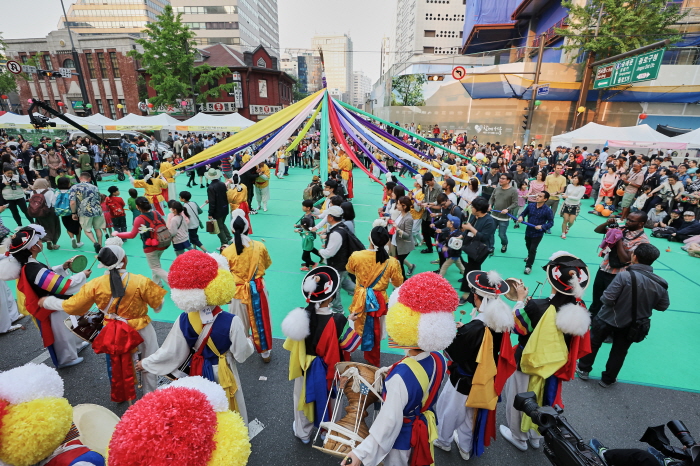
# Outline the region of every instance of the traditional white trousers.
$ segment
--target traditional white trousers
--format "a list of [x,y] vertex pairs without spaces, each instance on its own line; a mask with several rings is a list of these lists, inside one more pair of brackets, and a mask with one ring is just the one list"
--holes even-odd
[[9,332],[12,323],[23,317],[18,311],[17,304],[10,290],[5,281],[0,281],[0,334]]
[[415,245],[418,246],[422,243],[422,230],[421,232],[422,223],[420,219],[414,220],[412,230],[412,235]]
[[261,208],[266,209],[270,197],[269,186],[262,188],[255,187],[255,196],[258,206],[258,210]]
[[63,311],[53,311],[50,316],[51,327],[53,332],[54,338],[53,348],[59,365],[63,365],[71,362],[78,358],[78,350],[84,341],[79,338],[67,328],[64,322],[69,316]]
[[[141,355],[141,359],[145,359],[155,353],[159,347],[156,333],[151,323],[150,323],[138,332],[145,341],[137,347]],[[143,387],[143,393],[144,395],[157,389],[157,375],[147,372],[141,372],[140,375]]]
[[299,438],[305,441],[310,439],[314,426],[312,422],[305,415],[303,410],[299,410],[297,409],[302,392],[304,381],[304,377],[299,377],[294,380],[293,398],[294,404],[294,435]]
[[[248,307],[239,300],[234,298],[229,305],[229,312],[238,316],[241,320],[243,324],[243,328],[246,335],[247,336],[251,335],[251,327],[250,320],[248,312]],[[270,356],[271,350],[260,353],[262,358],[266,358]],[[267,292],[267,288],[265,286],[264,291],[267,298],[267,302],[269,303],[269,296]]]
[[465,406],[468,396],[458,392],[447,379],[436,405],[436,412],[438,423],[438,442],[445,446],[450,446],[453,440],[453,436],[456,431],[457,435],[457,445],[463,452],[468,453],[471,451],[473,436],[474,419],[477,411],[475,408],[469,408]]
[[527,432],[522,432],[521,429],[522,412],[517,410],[513,407],[513,403],[517,394],[527,392],[530,376],[523,373],[517,369],[513,374],[506,382],[502,395],[506,411],[506,421],[507,425],[511,431],[514,439],[525,443],[529,439],[541,439],[542,437],[535,430],[531,429]]
[[286,163],[284,161],[280,161],[278,164],[277,174],[276,172],[277,177],[281,177],[284,176],[286,167]]
[[177,193],[176,184],[174,181],[172,182],[168,182],[168,196],[169,200],[174,200],[179,201],[179,197]]

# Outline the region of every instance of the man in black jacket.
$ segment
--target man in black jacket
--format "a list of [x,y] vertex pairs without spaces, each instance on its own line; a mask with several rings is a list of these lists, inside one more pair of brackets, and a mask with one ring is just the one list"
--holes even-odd
[[225,184],[219,180],[223,174],[219,170],[212,168],[206,172],[206,176],[209,181],[209,185],[207,191],[209,210],[209,220],[216,220],[219,230],[218,236],[222,247],[230,243],[232,239],[231,235],[226,224],[226,220],[229,210],[229,204],[227,198],[227,189]]
[[[350,233],[343,221],[343,209],[339,206],[330,206],[326,210],[329,227],[325,247],[319,251],[320,255],[324,258],[325,263],[338,271],[340,275],[340,287],[346,290],[349,294],[353,295],[355,290],[355,284],[350,278],[346,268],[347,263],[351,253],[348,236]],[[333,312],[343,313],[343,307],[339,291],[332,302],[331,307]]]
[[631,265],[625,270],[618,273],[602,295],[603,306],[592,321],[591,328],[591,353],[580,359],[576,371],[580,379],[588,380],[599,349],[608,336],[612,336],[612,345],[606,366],[598,383],[606,389],[617,382],[617,378],[632,342],[627,336],[631,326],[637,321],[650,318],[653,310],[665,311],[670,303],[667,289],[668,285],[664,279],[653,273],[652,263],[660,256],[659,250],[649,243],[641,243],[631,254]]

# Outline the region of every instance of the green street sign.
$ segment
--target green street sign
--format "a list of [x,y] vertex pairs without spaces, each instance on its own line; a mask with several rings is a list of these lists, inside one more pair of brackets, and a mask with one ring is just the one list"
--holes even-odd
[[666,47],[632,57],[597,67],[593,89],[599,89],[629,84],[657,79]]

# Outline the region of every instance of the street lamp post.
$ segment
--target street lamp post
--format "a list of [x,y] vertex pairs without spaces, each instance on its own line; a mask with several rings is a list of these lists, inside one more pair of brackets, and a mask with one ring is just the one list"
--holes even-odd
[[73,59],[77,74],[78,74],[78,80],[81,93],[83,100],[83,110],[89,115],[92,111],[86,106],[89,101],[87,90],[85,83],[79,56],[75,48],[71,30],[63,1],[61,0],[61,4],[64,15],[65,24],[70,39]]

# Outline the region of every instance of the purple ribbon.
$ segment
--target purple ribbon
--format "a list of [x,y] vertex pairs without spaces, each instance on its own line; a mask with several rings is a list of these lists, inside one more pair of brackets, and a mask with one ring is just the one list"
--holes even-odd
[[383,134],[388,139],[418,155],[426,159],[431,160],[435,159],[435,157],[430,156],[411,146],[407,144],[402,140],[395,137],[372,123],[367,119],[365,119],[354,113],[349,113],[362,124],[374,132],[379,134]]

